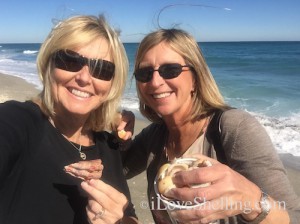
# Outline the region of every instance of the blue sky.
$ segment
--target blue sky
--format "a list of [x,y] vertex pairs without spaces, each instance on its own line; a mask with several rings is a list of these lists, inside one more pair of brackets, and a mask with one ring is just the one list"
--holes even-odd
[[186,30],[196,37],[197,41],[266,41],[271,40],[275,41],[280,40],[286,41],[293,40],[300,41],[300,0],[205,0],[201,1],[197,0],[177,0],[175,1],[165,0],[57,0],[1,0],[0,27],[0,43],[42,43],[53,25],[53,22],[73,15],[84,14],[89,14],[96,15],[101,13],[105,14],[109,22],[113,27],[121,29],[121,39],[125,42],[139,42],[145,34],[158,28],[158,25],[164,28],[169,28],[175,25],[178,27]]

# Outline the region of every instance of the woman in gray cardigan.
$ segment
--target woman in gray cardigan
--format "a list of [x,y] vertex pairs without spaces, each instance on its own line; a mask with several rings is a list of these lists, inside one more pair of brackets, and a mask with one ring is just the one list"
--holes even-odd
[[[125,175],[129,178],[147,170],[149,204],[155,223],[208,223],[213,221],[232,224],[241,223],[281,223],[299,223],[300,217],[300,201],[292,188],[282,164],[267,133],[257,120],[248,113],[241,110],[231,108],[226,105],[212,76],[196,41],[185,31],[174,29],[167,30],[163,29],[149,34],[143,39],[137,51],[134,74],[136,79],[141,113],[153,123],[144,129],[137,135],[123,154],[123,164]],[[188,171],[178,172],[172,177],[172,181],[176,187],[165,192],[165,196],[182,202],[205,203],[196,209],[184,210],[174,210],[168,213],[155,192],[154,181],[160,167],[164,164],[182,157],[194,157],[196,153],[198,157],[211,161],[212,166],[195,169]],[[191,188],[186,186],[203,183],[210,183],[210,185],[202,188]]]
[[[137,51],[134,74],[136,79],[141,113],[153,123],[136,136],[131,145],[124,154],[124,169],[127,177],[132,177],[146,169],[148,181],[148,197],[153,217],[156,223],[171,223],[171,220],[177,220],[181,223],[207,223],[217,220],[221,223],[298,223],[300,210],[300,203],[289,182],[286,173],[267,133],[254,117],[243,111],[229,108],[224,102],[197,43],[186,31],[175,29],[166,30],[162,29],[149,34],[143,39]],[[165,196],[187,202],[207,202],[197,209],[172,211],[170,217],[159,202],[154,190],[154,180],[161,165],[176,158],[194,156],[194,154],[211,161],[212,167],[205,167],[177,173],[173,176],[172,180],[176,187],[168,191]],[[212,184],[203,188],[193,188],[185,187],[209,182]]]

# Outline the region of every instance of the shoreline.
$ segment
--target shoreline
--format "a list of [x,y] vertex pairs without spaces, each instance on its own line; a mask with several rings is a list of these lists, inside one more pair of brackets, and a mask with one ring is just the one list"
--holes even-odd
[[[36,96],[40,92],[35,85],[29,83],[25,80],[21,78],[13,76],[0,73],[0,103],[10,100],[24,101]],[[146,224],[154,223],[149,209],[144,206],[148,205],[147,196],[147,182],[146,173],[144,172],[139,175],[135,177],[128,180],[127,181],[130,189],[132,200],[136,208],[136,212],[141,222]],[[300,196],[300,156],[295,156],[285,153],[287,154],[278,154],[285,167],[287,172],[288,177],[297,195]],[[151,122],[137,118],[135,124],[134,134],[138,133],[146,126]]]
[[4,73],[0,73],[0,90],[1,88],[0,97],[0,103],[5,101],[10,100],[24,101],[36,96],[36,95],[41,91],[36,88],[36,86],[32,84],[21,78],[15,76],[3,74]]

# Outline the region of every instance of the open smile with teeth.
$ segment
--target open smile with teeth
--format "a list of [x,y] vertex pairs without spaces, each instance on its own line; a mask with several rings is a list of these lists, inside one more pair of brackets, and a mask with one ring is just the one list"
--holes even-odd
[[153,98],[158,99],[164,98],[170,96],[171,94],[171,92],[166,92],[164,93],[156,94],[152,94]]
[[91,94],[89,93],[80,91],[75,89],[71,89],[71,93],[76,96],[79,97],[83,98],[87,98],[91,97]]

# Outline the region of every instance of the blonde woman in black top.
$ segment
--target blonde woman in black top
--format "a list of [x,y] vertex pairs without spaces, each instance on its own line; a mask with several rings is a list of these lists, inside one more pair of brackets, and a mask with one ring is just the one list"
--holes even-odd
[[[124,48],[120,42],[117,33],[108,25],[103,16],[75,16],[60,22],[52,30],[41,47],[37,59],[38,72],[43,84],[43,89],[37,98],[31,101],[23,102],[10,101],[0,104],[0,224],[29,224],[114,223],[122,221],[126,223],[137,223],[135,212],[131,203],[127,184],[122,172],[121,158],[112,141],[112,136],[108,133],[111,129],[127,76],[128,64]],[[79,162],[84,168],[73,177],[68,174]],[[96,190],[102,193],[102,197],[93,198],[91,193]],[[101,158],[102,164],[90,162],[85,162]],[[101,181],[88,179],[101,176]],[[97,205],[92,201],[97,200]],[[103,164],[105,168],[102,173]]]

